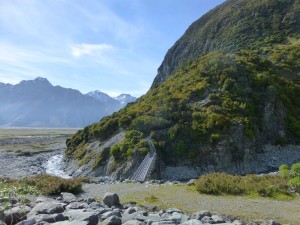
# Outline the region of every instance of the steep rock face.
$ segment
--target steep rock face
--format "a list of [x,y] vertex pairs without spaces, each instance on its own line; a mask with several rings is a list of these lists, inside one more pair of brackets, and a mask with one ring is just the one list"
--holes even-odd
[[229,0],[209,12],[196,21],[189,27],[185,33],[172,47],[167,53],[161,65],[158,69],[158,73],[154,80],[152,87],[161,83],[167,79],[174,71],[187,63],[192,61],[208,53],[216,50],[226,52],[235,52],[244,49],[251,49],[268,44],[276,43],[280,43],[285,40],[287,36],[298,36],[300,29],[300,15],[299,2],[296,0],[288,0],[284,1],[278,0],[251,1],[245,0]]
[[[157,150],[158,158],[156,177],[167,179],[187,179],[196,177],[204,173],[215,171],[222,171],[239,174],[275,170],[281,163],[289,164],[300,160],[300,104],[298,96],[300,96],[300,53],[299,20],[295,20],[299,14],[300,1],[260,1],[230,0],[213,10],[193,24],[186,33],[172,48],[167,54],[164,69],[160,68],[166,74],[158,77],[151,89],[134,103],[77,133],[68,143],[67,155],[71,158],[75,155],[78,162],[89,161],[89,154],[81,148],[96,141],[104,142],[124,130],[128,132],[141,132],[146,136],[150,136]],[[131,143],[136,143],[132,138],[110,147],[108,158],[116,165],[111,172],[112,174],[130,163],[133,148]],[[213,37],[205,36],[210,42],[215,41],[215,45],[207,45],[207,49],[201,46],[203,34],[210,34],[218,21],[224,23]],[[232,11],[233,3],[239,4],[238,19]],[[251,25],[249,30],[240,25],[240,21]],[[136,144],[134,148],[137,152],[144,147]],[[190,42],[183,49],[185,39]],[[251,15],[257,15],[257,20],[252,19]],[[132,176],[127,170],[123,175]],[[276,28],[275,21],[280,21]]]

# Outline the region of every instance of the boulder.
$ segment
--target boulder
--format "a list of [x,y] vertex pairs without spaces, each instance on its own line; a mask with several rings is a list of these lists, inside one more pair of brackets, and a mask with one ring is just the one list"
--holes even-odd
[[187,184],[188,186],[192,186],[195,185],[196,179],[192,179],[190,180],[189,180]]
[[[26,219],[28,220],[24,220],[16,224],[17,225],[32,225],[36,224],[36,223],[35,219]],[[0,224],[1,225],[1,222]]]
[[60,222],[52,223],[52,225],[88,225],[88,222],[86,221],[75,220],[71,221],[64,221]]
[[144,225],[146,224],[142,222],[137,220],[132,220],[128,221],[122,224],[125,225]]
[[121,204],[120,203],[119,196],[115,193],[108,192],[104,195],[103,200],[104,204],[105,204],[110,207],[117,205]]
[[202,210],[202,211],[197,212],[195,218],[195,219],[200,220],[204,217],[206,216],[211,217],[211,213],[210,212],[206,210]]
[[89,205],[87,203],[83,202],[71,202],[70,204],[66,206],[66,208],[67,210],[72,209],[80,209],[89,208]]
[[223,216],[219,215],[212,215],[211,218],[213,219],[214,223],[225,223],[225,218],[224,220]]
[[27,219],[27,213],[30,212],[31,208],[27,206],[18,206],[11,209],[4,211],[4,222],[7,224],[16,224],[21,221]]
[[38,214],[55,214],[64,212],[64,208],[63,205],[57,202],[53,202],[45,201],[46,202],[42,202],[38,203],[35,207],[34,205],[33,209],[29,212],[28,217],[29,218],[31,218]]
[[178,209],[174,208],[169,208],[169,210],[168,208],[166,212],[169,214],[173,214],[174,212],[178,213],[182,213],[182,211]]
[[122,222],[121,218],[120,218],[116,216],[113,216],[109,217],[99,224],[102,225],[121,225],[122,223]]
[[195,219],[190,219],[192,220],[189,220],[183,223],[180,224],[182,225],[202,225],[204,224],[200,221]]
[[110,211],[106,212],[101,215],[101,219],[104,220],[112,216],[121,217],[122,217],[121,213],[118,211]]
[[69,218],[60,213],[61,214],[42,214],[38,215],[33,219],[35,219],[37,223],[43,222],[54,223],[56,222],[68,220]]
[[235,220],[231,223],[234,225],[245,225],[245,223],[242,223],[244,222],[237,220]]
[[204,216],[201,220],[201,222],[205,224],[205,223],[210,224],[214,224],[215,223],[213,219],[212,218],[208,216]]
[[76,196],[71,193],[63,192],[62,192],[60,196],[65,203],[69,203],[77,201],[77,200]]
[[137,211],[136,208],[131,206],[132,207],[127,208],[124,213],[129,214],[135,213]]
[[86,224],[91,225],[97,225],[99,220],[98,217],[97,213],[93,212],[85,212],[82,210],[69,210],[64,213],[64,216],[69,217],[70,220],[74,220],[85,221],[89,222]]

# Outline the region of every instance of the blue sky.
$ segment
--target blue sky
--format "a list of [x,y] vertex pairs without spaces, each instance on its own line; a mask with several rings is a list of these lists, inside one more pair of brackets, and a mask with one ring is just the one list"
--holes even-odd
[[23,80],[28,80],[39,76],[47,78],[52,84],[79,90],[83,93],[95,90],[100,90],[113,96],[123,93],[129,93],[137,97],[143,94],[148,90],[167,51],[184,32],[188,26],[206,12],[225,0],[75,0],[0,0],[0,82],[16,84]]

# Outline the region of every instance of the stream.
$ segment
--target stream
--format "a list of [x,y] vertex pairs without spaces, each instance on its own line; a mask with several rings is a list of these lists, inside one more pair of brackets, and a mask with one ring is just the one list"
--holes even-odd
[[56,176],[67,179],[73,178],[67,174],[67,173],[63,171],[64,161],[64,155],[62,154],[58,154],[51,157],[50,158],[47,162],[45,166],[45,172],[48,174]]

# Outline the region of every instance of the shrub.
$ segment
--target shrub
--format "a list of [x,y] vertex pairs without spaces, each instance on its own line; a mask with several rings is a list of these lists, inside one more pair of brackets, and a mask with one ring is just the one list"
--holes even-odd
[[119,144],[118,146],[117,144],[113,146],[110,150],[110,154],[113,156],[116,161],[119,161],[120,160],[122,156],[121,154],[121,150],[119,146]]
[[41,174],[31,177],[24,178],[23,182],[28,185],[35,186],[42,194],[46,195],[50,195],[59,194],[62,192],[69,192],[75,194],[80,193],[82,190],[82,186],[83,178],[68,179],[58,178],[60,177],[53,176],[46,174]]
[[289,177],[289,170],[288,165],[281,165],[279,168],[279,172],[280,176],[287,178]]
[[300,179],[300,163],[295,163],[297,164],[293,164],[291,168],[291,173],[292,177],[299,177]]
[[212,143],[216,143],[217,142],[221,139],[221,135],[219,134],[211,134],[210,138],[210,142]]
[[279,176],[268,175],[264,176],[251,175],[243,176],[235,176],[223,173],[213,173],[200,177],[196,182],[196,189],[201,193],[219,195],[258,195],[264,197],[271,197],[275,198],[279,195],[290,196],[289,187],[287,184],[287,179]]
[[107,147],[105,148],[96,155],[95,160],[92,166],[92,169],[96,168],[96,167],[100,166],[109,158],[110,154],[110,150],[111,148],[109,147]]
[[223,173],[214,173],[206,175],[205,175],[199,178],[196,182],[196,187],[198,191],[202,193],[209,194],[219,195],[223,194],[238,195],[243,193],[243,190],[240,176],[235,176]]

